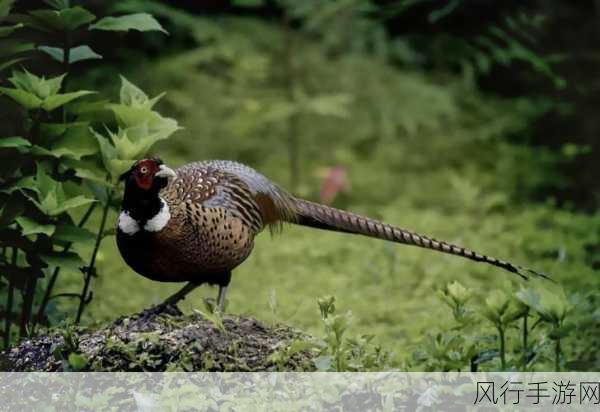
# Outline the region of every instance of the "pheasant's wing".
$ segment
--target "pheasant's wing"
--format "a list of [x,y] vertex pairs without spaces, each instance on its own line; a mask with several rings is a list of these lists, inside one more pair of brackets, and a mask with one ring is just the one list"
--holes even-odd
[[256,233],[260,232],[266,224],[275,227],[283,221],[290,221],[296,213],[292,197],[262,175],[250,168],[235,162],[227,161],[212,161],[188,164],[177,169],[177,178],[172,181],[166,191],[165,196],[175,196],[182,202],[195,208],[223,209],[228,213],[239,218]]

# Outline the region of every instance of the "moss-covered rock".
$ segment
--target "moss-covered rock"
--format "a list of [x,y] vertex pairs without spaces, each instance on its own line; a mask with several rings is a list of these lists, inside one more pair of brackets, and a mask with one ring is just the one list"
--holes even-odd
[[280,355],[295,341],[309,339],[309,337],[296,330],[283,326],[267,326],[253,318],[234,316],[203,315],[199,313],[184,315],[175,307],[152,308],[131,316],[120,318],[113,323],[94,331],[87,331],[72,327],[63,328],[21,343],[2,354],[1,369],[15,371],[56,371],[79,370],[104,371],[260,371],[281,369],[290,370],[309,370],[314,368],[310,352],[296,352],[288,357]]

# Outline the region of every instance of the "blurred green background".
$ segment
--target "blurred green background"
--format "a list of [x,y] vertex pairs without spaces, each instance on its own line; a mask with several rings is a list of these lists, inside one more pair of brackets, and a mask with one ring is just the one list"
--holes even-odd
[[[225,158],[247,163],[299,196],[318,201],[334,167],[346,174],[341,190],[334,189],[333,205],[551,274],[570,296],[584,295],[596,306],[597,298],[585,294],[599,290],[600,240],[598,145],[598,50],[597,3],[557,1],[352,1],[157,1],[86,1],[95,13],[145,11],[154,14],[171,35],[128,33],[118,39],[95,33],[95,49],[106,58],[83,65],[72,86],[92,84],[116,97],[120,72],[153,96],[166,90],[158,110],[176,119],[184,129],[152,151],[173,168],[194,160]],[[365,238],[289,226],[280,236],[260,235],[251,258],[233,273],[227,312],[252,315],[267,322],[284,322],[315,334],[321,329],[316,300],[322,295],[335,295],[339,311],[352,310],[355,333],[373,334],[384,347],[395,352],[395,364],[410,366],[410,354],[421,345],[425,336],[444,327],[452,317],[435,292],[455,279],[474,290],[481,301],[495,288],[521,281],[501,270],[442,254]],[[180,286],[153,282],[133,273],[120,259],[113,236],[105,238],[98,259],[98,277],[93,279],[94,298],[85,315],[87,324],[108,321],[160,302]],[[203,285],[180,305],[186,311],[202,306],[202,298],[216,295],[216,289]],[[78,291],[81,277],[60,277],[56,293]],[[72,309],[69,300],[53,301],[58,315]],[[592,339],[596,354],[600,345]]]

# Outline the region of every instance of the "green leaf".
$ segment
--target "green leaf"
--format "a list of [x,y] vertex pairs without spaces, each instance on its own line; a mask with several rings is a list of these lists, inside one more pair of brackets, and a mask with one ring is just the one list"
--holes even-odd
[[117,182],[118,178],[131,167],[131,160],[122,160],[117,158],[117,152],[112,144],[111,145],[109,140],[100,134],[94,131],[94,134],[100,146],[100,151],[102,154],[102,161],[106,169],[110,174],[112,182]]
[[123,105],[140,108],[152,108],[147,106],[149,99],[147,95],[138,87],[129,81],[128,79],[121,75],[120,102]]
[[44,234],[51,237],[55,230],[55,226],[51,224],[40,224],[24,216],[19,216],[15,220],[19,225],[22,229],[22,235],[25,236],[36,234]]
[[65,74],[51,78],[39,77],[25,70],[23,71],[19,71],[13,72],[12,76],[8,79],[13,85],[17,89],[26,91],[33,94],[41,99],[45,99],[50,96],[57,94],[60,90]]
[[47,10],[47,9],[31,11],[29,14],[33,16],[41,22],[45,26],[55,30],[66,30],[71,31],[83,25],[91,22],[95,20],[96,16],[87,10],[79,6],[59,10]]
[[79,160],[83,157],[97,153],[99,150],[98,144],[91,134],[88,123],[82,122],[80,123],[71,123],[64,135],[51,145],[51,150],[55,155],[66,156]]
[[65,242],[69,242],[77,244],[92,242],[95,240],[95,235],[88,230],[74,225],[59,225],[54,232],[53,238]]
[[78,196],[74,197],[60,203],[55,209],[51,211],[51,215],[57,215],[66,211],[67,210],[89,204],[94,202],[97,200],[88,198],[82,195]]
[[107,17],[103,18],[94,24],[90,25],[89,30],[95,30],[122,31],[136,30],[141,31],[160,31],[166,34],[169,34],[167,32],[153,16],[147,13],[137,13],[116,17]]
[[61,183],[52,179],[45,168],[42,163],[37,163],[37,168],[35,181],[32,187],[25,187],[28,189],[35,189],[38,198],[35,198],[26,191],[21,188],[21,192],[44,213],[51,216],[59,215],[67,210],[88,204],[96,200],[80,195],[67,199],[65,195],[64,190]]
[[64,52],[62,48],[59,48],[47,46],[38,46],[37,49],[47,54],[54,59],[62,63],[63,61]]
[[21,137],[6,137],[8,138],[4,138],[0,139],[0,148],[7,148],[26,147],[30,147],[31,143],[25,139]]
[[16,30],[25,26],[21,23],[10,26],[6,26],[0,27],[0,38],[5,37],[11,34]]
[[51,96],[44,100],[41,107],[46,111],[51,111],[68,103],[71,101],[83,96],[95,93],[97,92],[92,91],[80,90],[82,91],[70,92],[71,93],[58,94]]
[[50,255],[41,255],[40,257],[43,261],[47,263],[50,268],[60,267],[61,269],[69,271],[74,273],[81,274],[80,268],[84,267],[85,264],[81,257],[75,253],[70,252],[68,253],[54,253]]
[[[86,45],[82,45],[69,50],[69,63],[75,63],[79,61],[87,60],[92,59],[102,59],[102,56],[93,51],[90,47]],[[47,54],[56,60],[62,63],[64,60],[64,50],[60,48],[45,46],[38,46],[37,49]]]
[[31,110],[39,108],[42,104],[42,100],[33,94],[29,92],[23,90],[8,88],[0,87],[0,92],[11,98],[26,109]]
[[97,153],[99,149],[96,141],[91,134],[87,123],[82,122],[80,123],[70,123],[68,128],[48,146],[46,147],[34,146],[31,152],[36,155],[49,156],[58,158],[68,157],[79,161],[82,157]]
[[[110,186],[106,179],[106,171],[97,166],[96,166],[95,162],[91,161],[86,162],[85,159],[79,160],[68,159],[64,159],[62,163],[67,167],[71,169],[75,170],[75,175],[80,178],[84,180],[89,182],[93,182],[97,183],[106,187]],[[97,144],[95,140],[93,141]],[[97,197],[97,199],[102,200]]]

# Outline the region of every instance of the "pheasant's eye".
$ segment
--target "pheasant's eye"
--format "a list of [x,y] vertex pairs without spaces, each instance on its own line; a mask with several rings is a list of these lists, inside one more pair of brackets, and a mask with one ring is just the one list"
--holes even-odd
[[148,168],[144,166],[140,168],[140,172],[143,174],[146,174],[148,172]]

